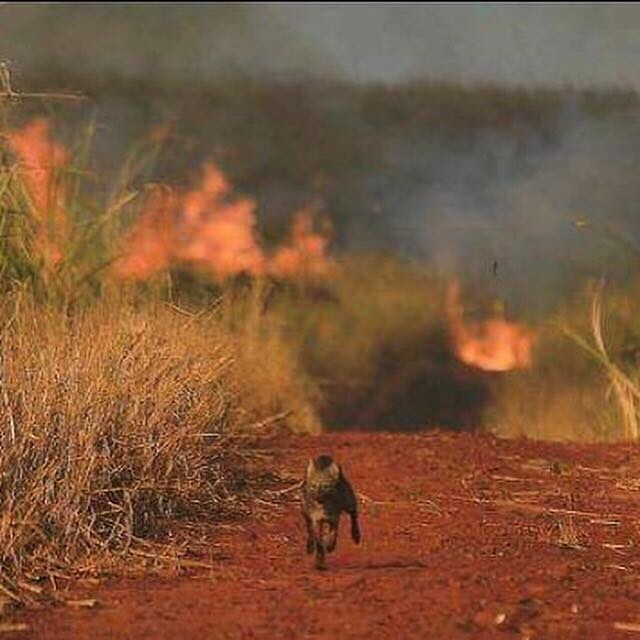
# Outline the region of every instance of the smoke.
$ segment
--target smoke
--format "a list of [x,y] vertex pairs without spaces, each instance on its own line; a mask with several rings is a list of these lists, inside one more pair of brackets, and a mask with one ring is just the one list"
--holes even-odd
[[286,3],[197,5],[184,3],[154,5],[134,4],[8,4],[0,7],[0,55],[25,72],[48,65],[71,67],[78,73],[109,74],[204,81],[239,72],[263,78],[269,75],[323,76],[358,82],[403,82],[420,76],[455,81],[484,81],[521,84],[620,84],[638,86],[640,80],[637,54],[640,37],[640,7],[632,4],[453,4],[342,4],[299,5]]
[[231,4],[108,4],[16,4],[0,7],[0,59],[8,59],[17,72],[26,76],[48,68],[65,69],[80,77],[107,78],[143,78],[166,82],[200,83],[239,73],[260,76],[267,74],[292,76],[309,74],[336,75],[336,71],[325,55],[303,40],[279,18],[278,12],[265,5]]
[[391,151],[385,174],[366,177],[366,189],[377,201],[386,225],[385,242],[401,253],[431,262],[442,273],[474,282],[517,309],[540,307],[557,303],[570,288],[589,276],[624,274],[636,247],[640,251],[640,182],[637,175],[640,157],[640,123],[635,114],[598,120],[570,111],[558,121],[553,139],[547,142],[532,133],[523,137],[497,132],[481,134],[460,150],[440,138],[406,140]]
[[321,51],[330,51],[341,64],[342,72],[351,80],[367,81],[402,82],[413,78],[426,77],[456,81],[483,81],[520,84],[631,84],[638,86],[637,48],[639,43],[640,6],[594,4],[572,5],[465,3],[435,4],[429,5],[364,5],[281,6],[276,9],[297,32],[301,33]]

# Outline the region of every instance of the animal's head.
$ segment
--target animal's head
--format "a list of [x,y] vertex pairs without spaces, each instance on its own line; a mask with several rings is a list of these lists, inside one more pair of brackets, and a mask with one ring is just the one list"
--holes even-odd
[[328,490],[335,486],[339,480],[341,472],[338,464],[328,455],[320,455],[314,459],[310,459],[307,467],[306,476],[307,483],[315,488],[319,491]]

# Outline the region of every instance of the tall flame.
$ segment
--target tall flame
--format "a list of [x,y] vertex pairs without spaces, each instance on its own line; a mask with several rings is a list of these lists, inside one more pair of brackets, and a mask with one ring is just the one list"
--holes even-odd
[[203,168],[200,188],[187,193],[182,202],[181,215],[178,216],[175,256],[176,261],[202,266],[210,271],[216,278],[220,279],[243,272],[256,275],[264,271],[264,256],[255,236],[255,202],[247,198],[239,198],[231,202],[228,197],[232,189],[223,173],[214,165],[207,163]]
[[174,191],[168,188],[158,187],[152,191],[145,204],[144,210],[126,239],[124,253],[115,263],[114,268],[115,272],[119,277],[137,280],[146,280],[158,272],[168,268],[174,257],[176,228],[176,221],[174,213],[178,205],[178,198]]
[[460,295],[460,284],[454,280],[447,290],[446,310],[456,355],[461,361],[469,365],[486,371],[501,372],[522,368],[529,368],[532,364],[532,351],[535,341],[535,334],[529,329],[519,324],[507,321],[500,317],[491,318],[480,322],[468,323],[464,321],[464,311]]
[[50,128],[48,120],[44,118],[36,118],[19,130],[8,132],[6,136],[10,148],[19,159],[18,173],[29,195],[35,224],[34,248],[48,264],[55,264],[62,259],[62,245],[68,237],[69,229],[66,207],[66,191],[64,185],[58,178],[59,170],[65,168],[69,160],[68,152],[63,146],[53,141],[50,135]]
[[256,203],[248,197],[233,197],[231,185],[219,168],[209,162],[203,166],[200,183],[197,188],[184,192],[167,189],[159,190],[148,200],[141,216],[126,239],[123,254],[115,266],[117,275],[124,278],[143,280],[175,264],[188,264],[207,270],[218,281],[243,272],[255,276],[268,273],[289,278],[304,274],[317,275],[326,273],[329,264],[326,254],[327,239],[313,230],[312,211],[304,211],[296,217],[290,242],[276,251],[272,257],[266,255],[256,236]]
[[[114,266],[115,275],[125,279],[144,280],[176,264],[188,264],[206,270],[216,279],[220,280],[241,273],[247,273],[255,276],[268,273],[283,278],[325,275],[331,265],[326,255],[328,241],[326,236],[314,230],[312,209],[304,210],[296,215],[289,241],[271,256],[266,254],[256,235],[256,203],[251,198],[234,196],[228,179],[216,165],[205,163],[197,186],[189,190],[158,187],[151,191],[144,204],[142,214],[124,239],[122,254]],[[63,257],[64,246],[70,234],[65,184],[59,179],[60,171],[68,165],[69,155],[66,149],[51,138],[49,121],[44,118],[37,118],[18,130],[8,132],[6,137],[10,148],[19,160],[18,172],[30,202],[34,227],[33,248],[48,267],[54,267]],[[154,132],[154,136],[166,136],[168,132],[163,129]]]

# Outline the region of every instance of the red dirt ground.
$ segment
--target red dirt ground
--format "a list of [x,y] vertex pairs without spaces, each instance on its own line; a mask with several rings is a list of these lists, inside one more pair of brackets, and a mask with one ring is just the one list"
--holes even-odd
[[311,557],[304,554],[304,534],[295,492],[280,494],[273,514],[259,517],[217,529],[208,559],[216,569],[191,570],[188,574],[102,581],[94,586],[83,585],[81,596],[97,598],[99,606],[93,609],[58,608],[21,614],[29,629],[14,635],[49,640],[69,639],[268,638],[513,638],[608,639],[640,637],[640,455],[633,445],[597,446],[498,440],[489,436],[434,431],[416,435],[345,433],[317,437],[277,436],[261,445],[273,450],[275,471],[287,475],[302,473],[310,456],[326,451],[336,455],[361,497],[363,544],[355,547],[343,525],[338,548],[325,572],[315,571]]

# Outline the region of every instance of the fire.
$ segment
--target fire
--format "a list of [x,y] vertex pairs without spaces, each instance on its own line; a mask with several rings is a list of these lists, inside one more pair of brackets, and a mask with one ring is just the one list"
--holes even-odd
[[158,187],[152,191],[146,202],[143,212],[127,238],[125,252],[114,265],[116,274],[120,277],[138,280],[146,280],[158,272],[168,268],[174,257],[175,243],[174,237],[176,233],[174,213],[178,205],[178,200],[176,195],[171,189]]
[[184,263],[208,270],[218,280],[244,271],[255,276],[265,271],[265,257],[255,235],[255,203],[247,198],[230,199],[231,188],[224,174],[213,164],[204,164],[199,186],[189,191],[183,192],[166,188],[157,189],[148,200],[141,216],[126,239],[123,255],[116,264],[116,272],[120,277],[138,280],[144,280],[174,264]]
[[62,244],[69,235],[68,220],[65,208],[66,194],[64,186],[58,178],[59,171],[67,166],[69,155],[65,148],[51,139],[49,121],[44,118],[38,118],[25,125],[22,129],[8,132],[6,137],[10,148],[19,159],[18,173],[29,195],[36,224],[34,246],[47,264],[55,264],[62,259]]
[[[262,247],[256,234],[256,202],[250,198],[234,196],[232,187],[223,172],[214,164],[206,163],[202,168],[199,183],[192,189],[172,189],[165,186],[154,188],[144,202],[142,213],[123,241],[122,253],[114,266],[114,273],[122,279],[144,280],[179,263],[206,270],[214,279],[221,280],[244,272],[254,276],[269,274],[284,278],[325,275],[331,266],[326,254],[328,242],[327,236],[314,230],[313,219],[315,211],[308,209],[296,215],[289,241],[269,256]],[[18,172],[30,202],[35,227],[33,248],[50,269],[63,259],[63,250],[70,233],[65,185],[59,178],[60,171],[68,167],[69,155],[65,148],[51,139],[49,120],[39,117],[20,129],[9,132],[6,137],[10,148],[19,160]],[[151,133],[155,140],[164,139],[170,132],[166,126]]]
[[454,281],[449,286],[447,294],[446,308],[453,340],[453,344],[457,357],[466,364],[487,371],[502,372],[520,368],[529,368],[532,363],[532,351],[535,341],[535,335],[531,330],[519,324],[507,321],[499,316],[475,323],[466,323],[463,316],[463,307],[460,297],[460,287],[458,282]]
[[211,164],[204,164],[200,189],[189,192],[184,197],[177,225],[178,234],[175,258],[177,262],[183,262],[203,267],[208,270],[219,280],[243,272],[257,276],[265,271],[265,258],[256,238],[255,227],[255,202],[247,198],[241,198],[229,202],[231,188],[226,178],[218,168]]
[[199,186],[189,191],[159,190],[148,201],[141,216],[125,241],[124,253],[116,265],[116,272],[120,277],[143,280],[175,264],[186,264],[207,270],[215,279],[220,280],[242,273],[258,276],[268,273],[289,278],[302,274],[322,275],[327,271],[329,263],[326,255],[327,239],[313,230],[312,211],[304,211],[296,217],[289,244],[278,249],[273,256],[268,256],[259,243],[256,232],[256,203],[248,197],[233,197],[232,188],[224,174],[213,164],[207,163],[203,167]]
[[331,266],[326,256],[328,241],[328,237],[314,230],[314,209],[305,209],[296,215],[292,228],[290,242],[277,250],[270,263],[270,272],[278,276],[288,278],[294,278],[299,275],[318,276],[323,276],[327,274]]

